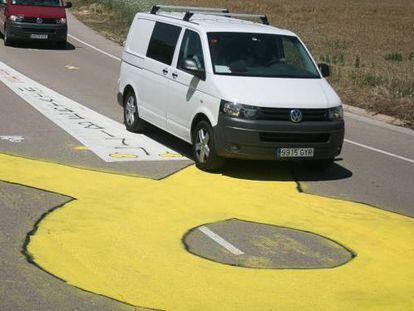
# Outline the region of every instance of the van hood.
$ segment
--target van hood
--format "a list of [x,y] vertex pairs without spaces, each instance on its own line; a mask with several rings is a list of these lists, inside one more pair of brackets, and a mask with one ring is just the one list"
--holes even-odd
[[43,18],[54,18],[58,19],[61,18],[66,18],[66,13],[64,7],[52,7],[38,6],[16,5],[9,5],[9,13],[12,15],[20,15],[25,17],[36,18],[38,17]]
[[240,77],[224,76],[214,75],[216,87],[224,100],[237,102],[243,104],[262,107],[295,108],[328,108],[340,105],[341,101],[333,89],[325,79],[304,79],[282,78]]

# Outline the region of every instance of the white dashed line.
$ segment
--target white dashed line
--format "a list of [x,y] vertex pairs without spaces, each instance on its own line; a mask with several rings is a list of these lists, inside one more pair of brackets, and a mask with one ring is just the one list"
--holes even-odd
[[245,254],[245,253],[235,246],[218,235],[209,229],[205,226],[202,226],[197,229],[200,231],[210,238],[236,256]]

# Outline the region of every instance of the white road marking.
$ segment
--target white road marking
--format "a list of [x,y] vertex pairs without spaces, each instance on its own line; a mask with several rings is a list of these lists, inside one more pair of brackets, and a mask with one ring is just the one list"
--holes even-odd
[[210,238],[236,256],[245,254],[245,253],[238,248],[215,233],[205,226],[202,226],[197,229],[200,231]]
[[74,66],[70,65],[66,65],[65,68],[69,70],[78,70],[81,68]]
[[24,141],[24,137],[20,136],[0,136],[0,140],[4,140],[14,143],[20,143]]
[[414,163],[414,160],[412,159],[397,155],[386,151],[369,146],[356,142],[355,142],[351,140],[345,139],[345,142],[373,151],[386,155],[392,157],[402,160],[412,163]]
[[68,34],[68,38],[69,37],[97,51],[111,58],[120,62],[121,60],[120,58],[115,56],[100,49],[92,45],[87,43],[80,39],[70,34]]
[[182,160],[187,158],[181,157],[165,157],[165,154],[176,154],[174,151],[144,135],[133,134],[127,131],[123,125],[88,108],[32,80],[0,61],[0,80],[20,97],[50,120],[67,132],[94,153],[105,162],[134,161],[151,161],[158,160],[167,161]]
[[[366,149],[380,153],[386,155],[402,160],[414,163],[414,160],[401,156],[384,151],[376,148],[372,147],[359,143],[346,139],[345,140],[345,141],[351,144],[353,144]],[[121,60],[120,58],[110,54],[90,44],[89,44],[74,36],[69,34],[68,36],[75,40],[76,40],[85,45],[109,57],[118,61],[122,61]]]

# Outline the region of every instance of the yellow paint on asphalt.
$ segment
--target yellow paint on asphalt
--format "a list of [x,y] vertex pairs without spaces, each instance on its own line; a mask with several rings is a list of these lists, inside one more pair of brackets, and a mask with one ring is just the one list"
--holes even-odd
[[163,153],[159,155],[160,157],[167,158],[182,158],[184,157],[180,154],[176,153],[166,152],[167,153]]
[[114,153],[109,155],[111,156],[109,157],[116,158],[138,158],[138,156],[134,154],[120,153]]
[[74,150],[80,151],[84,151],[89,150],[89,148],[85,146],[76,146],[78,147],[74,147]]
[[[71,284],[87,290],[136,305],[171,310],[414,310],[414,223],[413,219],[359,204],[300,193],[293,182],[257,181],[203,173],[192,167],[160,181],[96,172],[8,156],[0,154],[0,179],[68,195],[77,199],[50,214],[43,220],[28,247],[37,264]],[[257,270],[222,265],[192,255],[184,250],[181,240],[186,231],[205,223],[210,223],[230,218],[235,218],[279,225],[313,232],[331,238],[356,252],[358,256],[345,265],[332,269],[308,270]]]

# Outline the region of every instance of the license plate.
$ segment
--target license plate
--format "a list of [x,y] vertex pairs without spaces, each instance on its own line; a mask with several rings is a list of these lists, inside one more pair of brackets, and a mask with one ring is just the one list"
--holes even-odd
[[32,39],[48,39],[48,35],[42,34],[31,34],[30,37]]
[[278,148],[277,151],[277,157],[280,158],[310,158],[314,156],[314,148]]

